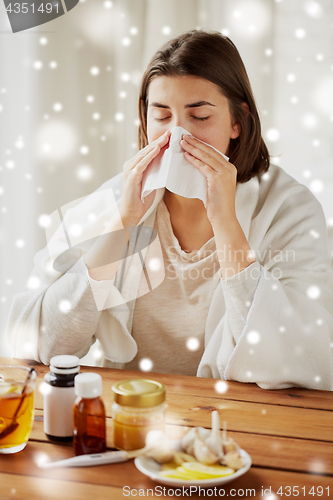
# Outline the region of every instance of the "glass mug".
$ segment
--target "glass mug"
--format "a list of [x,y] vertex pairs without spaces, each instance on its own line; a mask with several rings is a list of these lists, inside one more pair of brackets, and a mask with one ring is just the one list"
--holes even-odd
[[26,382],[30,369],[22,366],[0,365],[0,454],[9,454],[18,452],[24,449],[29,438],[33,423],[34,417],[34,394],[36,374],[33,371],[24,393],[22,392]]

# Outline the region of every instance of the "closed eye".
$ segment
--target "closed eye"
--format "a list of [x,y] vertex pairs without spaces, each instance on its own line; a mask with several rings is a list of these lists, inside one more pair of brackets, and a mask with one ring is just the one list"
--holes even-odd
[[[210,116],[199,118],[201,117],[197,117],[193,115],[190,116],[196,120],[200,121],[204,121],[210,118],[208,117]],[[171,117],[166,117],[164,118],[155,118],[155,120],[161,122],[166,120],[170,118]]]

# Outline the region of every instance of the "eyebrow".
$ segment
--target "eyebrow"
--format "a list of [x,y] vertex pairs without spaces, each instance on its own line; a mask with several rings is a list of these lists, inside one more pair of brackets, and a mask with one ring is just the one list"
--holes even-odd
[[[187,108],[195,108],[208,105],[209,106],[217,107],[215,105],[207,101],[199,101],[197,102],[185,105],[184,107]],[[170,107],[166,105],[157,102],[153,102],[148,106],[152,107],[156,107],[166,109],[170,109]]]

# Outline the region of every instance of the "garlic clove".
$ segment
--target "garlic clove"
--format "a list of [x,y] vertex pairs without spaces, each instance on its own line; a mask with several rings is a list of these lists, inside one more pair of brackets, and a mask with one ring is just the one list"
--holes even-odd
[[201,438],[203,439],[209,436],[210,435],[210,431],[209,430],[202,427],[196,427],[191,429],[183,436],[181,443],[182,447],[182,448],[187,454],[192,455],[194,454],[194,441],[198,433]]
[[220,458],[220,457],[213,452],[207,445],[205,440],[201,439],[201,438],[197,432],[197,434],[195,438],[193,448],[194,448],[193,453],[196,459],[200,462],[205,465],[212,465],[218,462]]
[[223,451],[222,442],[220,431],[220,424],[219,415],[216,410],[212,412],[212,429],[210,434],[205,440],[206,445],[214,454],[220,458],[224,455]]
[[222,463],[228,467],[238,470],[242,468],[245,464],[245,463],[239,452],[240,451],[229,451],[229,452],[225,454],[221,462]]
[[224,453],[226,454],[229,452],[235,451],[239,451],[239,447],[235,441],[231,438],[227,438],[226,440],[222,441]]

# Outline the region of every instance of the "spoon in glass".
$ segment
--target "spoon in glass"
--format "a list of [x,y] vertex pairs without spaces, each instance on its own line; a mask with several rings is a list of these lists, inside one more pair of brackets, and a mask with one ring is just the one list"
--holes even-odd
[[25,398],[24,398],[29,382],[34,371],[34,368],[31,368],[27,376],[21,395],[19,404],[17,407],[12,419],[11,423],[0,432],[0,439],[3,439],[16,430],[19,425],[19,424],[16,420],[17,417],[22,405]]

